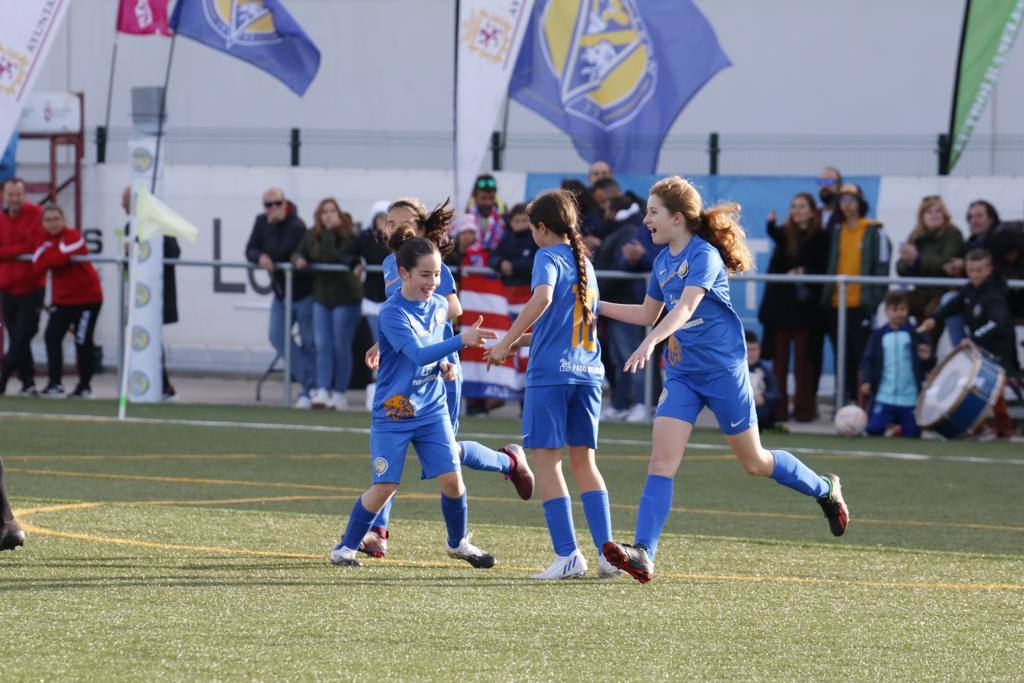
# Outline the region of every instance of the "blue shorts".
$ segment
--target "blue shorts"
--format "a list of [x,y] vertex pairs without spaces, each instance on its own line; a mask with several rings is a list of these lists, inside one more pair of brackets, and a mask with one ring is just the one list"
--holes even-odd
[[372,459],[372,483],[400,483],[409,444],[413,445],[421,465],[422,479],[432,479],[442,474],[461,470],[458,449],[450,422],[443,419],[444,415],[437,419],[404,428],[400,425],[389,424],[387,429],[372,428],[370,438],[370,447]]
[[561,448],[565,446],[586,446],[596,449],[602,392],[601,385],[583,384],[557,385],[527,387],[524,395],[522,424],[523,428],[523,446],[527,448]]
[[744,361],[735,367],[701,373],[667,375],[664,384],[664,388],[657,407],[656,417],[668,417],[694,424],[700,411],[707,405],[714,414],[724,435],[739,434],[757,425],[756,407],[754,403],[747,365]]

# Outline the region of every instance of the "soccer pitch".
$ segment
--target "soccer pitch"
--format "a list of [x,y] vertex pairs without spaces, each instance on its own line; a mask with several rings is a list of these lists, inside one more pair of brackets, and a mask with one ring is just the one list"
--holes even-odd
[[[1024,666],[1024,509],[1019,502],[1024,460],[1020,445],[768,435],[769,447],[788,446],[815,470],[839,472],[852,515],[847,535],[834,540],[816,504],[770,481],[745,476],[716,432],[698,430],[676,483],[675,509],[662,540],[654,582],[641,586],[629,578],[542,583],[529,579],[553,557],[539,501],[522,502],[500,475],[467,471],[473,541],[497,556],[494,570],[476,570],[446,557],[437,486],[421,480],[411,455],[392,517],[391,549],[386,560],[366,560],[363,570],[331,567],[326,559],[356,495],[368,486],[368,415],[180,405],[132,408],[139,421],[122,424],[90,416],[114,414],[112,403],[0,399],[0,443],[15,508],[29,535],[24,548],[0,554],[2,679],[490,679],[567,680],[632,679],[1015,679]],[[646,475],[649,426],[604,425],[598,461],[608,483],[616,538],[631,541],[636,504]],[[464,419],[463,434],[500,447],[519,431],[515,420]],[[596,572],[595,552],[578,505],[575,514],[579,542]]]

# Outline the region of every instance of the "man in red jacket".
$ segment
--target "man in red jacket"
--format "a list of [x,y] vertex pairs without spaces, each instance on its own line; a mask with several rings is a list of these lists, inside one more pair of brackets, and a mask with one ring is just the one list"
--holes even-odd
[[93,336],[99,311],[102,303],[102,292],[99,278],[92,264],[85,262],[72,262],[72,256],[89,254],[83,235],[78,230],[66,226],[63,210],[58,205],[47,205],[44,210],[42,222],[45,235],[33,255],[32,266],[35,273],[45,275],[48,270],[52,271],[51,305],[48,324],[44,335],[47,349],[49,382],[43,392],[44,396],[58,397],[65,395],[62,384],[63,362],[62,343],[69,329],[74,329],[79,375],[78,384],[70,398],[89,398],[91,394],[91,379],[94,369],[94,349]]
[[5,392],[8,380],[16,371],[23,384],[22,395],[36,395],[33,376],[33,363],[30,344],[39,327],[39,319],[45,292],[45,275],[33,272],[32,263],[15,260],[22,255],[31,255],[42,238],[42,208],[25,200],[25,183],[17,177],[6,180],[3,189],[4,212],[0,212],[0,290],[4,323],[11,342],[0,366],[0,396]]

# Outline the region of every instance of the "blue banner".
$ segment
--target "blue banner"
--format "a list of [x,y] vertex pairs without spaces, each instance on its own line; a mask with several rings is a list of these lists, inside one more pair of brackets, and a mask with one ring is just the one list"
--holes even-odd
[[618,175],[625,172],[654,173],[664,137],[683,108],[714,75],[731,64],[719,44],[710,23],[689,0],[539,0],[535,6],[510,84],[510,95],[570,135],[577,151],[587,162],[606,160]]
[[277,78],[298,95],[303,95],[317,73],[320,62],[320,52],[307,35],[278,0],[178,0],[169,23],[170,28],[175,32],[250,63]]
[[11,136],[0,158],[0,184],[16,174],[16,154],[18,142],[18,133],[14,132]]

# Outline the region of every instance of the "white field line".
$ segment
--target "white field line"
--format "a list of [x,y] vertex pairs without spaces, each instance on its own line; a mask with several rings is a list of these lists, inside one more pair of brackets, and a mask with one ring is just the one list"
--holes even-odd
[[[101,424],[129,424],[172,425],[219,428],[239,428],[349,434],[370,434],[370,428],[256,422],[130,417],[120,420],[114,417],[65,414],[47,414],[12,411],[0,411],[0,419],[5,417],[58,422],[83,422]],[[833,449],[799,447],[787,449],[792,453],[814,455],[835,455],[855,457],[889,459],[909,461],[938,461],[989,464],[1024,465],[1024,459],[969,456],[937,455],[904,452]],[[460,432],[458,436],[471,438],[520,440],[522,435],[488,433]],[[599,438],[600,443],[611,445],[636,446],[649,446],[650,440],[614,438]],[[722,444],[689,443],[688,449],[700,450],[729,451],[729,446]]]

